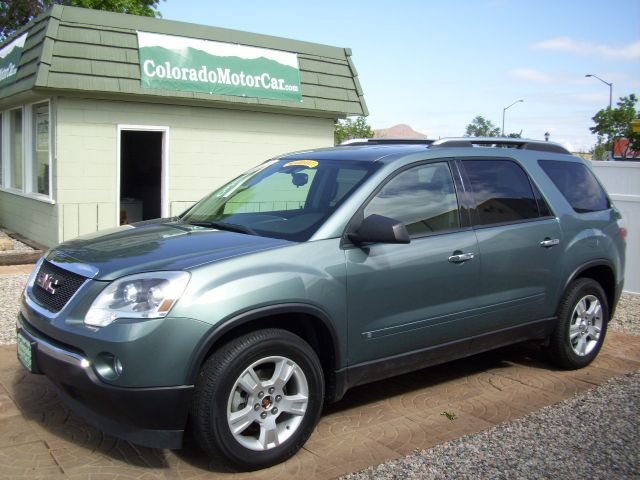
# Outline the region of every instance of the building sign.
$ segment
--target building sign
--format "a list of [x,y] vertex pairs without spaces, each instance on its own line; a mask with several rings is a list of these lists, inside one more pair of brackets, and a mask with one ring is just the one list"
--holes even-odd
[[225,95],[251,97],[291,101],[302,101],[298,61],[297,54],[247,46],[182,37],[144,32],[137,32],[141,75],[141,87],[146,88],[176,90]]
[[28,32],[18,37],[0,50],[0,88],[14,82],[16,78],[18,67],[24,47]]

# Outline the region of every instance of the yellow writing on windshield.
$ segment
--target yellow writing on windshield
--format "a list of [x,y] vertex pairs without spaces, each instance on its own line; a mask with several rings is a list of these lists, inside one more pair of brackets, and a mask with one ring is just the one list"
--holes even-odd
[[283,167],[283,168],[295,166],[304,166],[308,168],[314,168],[318,166],[319,162],[318,162],[314,160],[295,160],[297,161],[293,161],[286,163]]

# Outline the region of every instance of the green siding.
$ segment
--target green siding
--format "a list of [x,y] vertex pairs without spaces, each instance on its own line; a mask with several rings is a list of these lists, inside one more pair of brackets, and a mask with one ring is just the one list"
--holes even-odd
[[[28,25],[29,35],[15,84],[0,90],[0,98],[33,88],[72,91],[93,92],[111,97],[121,95],[144,95],[147,100],[175,103],[185,99],[201,104],[209,103],[215,107],[225,103],[239,108],[326,116],[332,118],[354,114],[368,114],[349,49],[340,48],[251,33],[172,21],[56,5],[51,10]],[[301,103],[141,88],[136,30],[248,45],[297,53],[299,58],[303,98]]]
[[[52,61],[62,58],[66,58],[76,60],[101,60],[124,63],[127,62],[131,63],[127,58],[127,50],[123,49],[115,49],[112,47],[97,45],[92,45],[89,49],[85,44],[69,42],[57,40],[53,51],[53,57]],[[137,51],[134,59],[137,63]]]
[[55,245],[58,241],[58,206],[2,191],[0,191],[0,224],[8,229],[19,233],[28,238],[47,246]]

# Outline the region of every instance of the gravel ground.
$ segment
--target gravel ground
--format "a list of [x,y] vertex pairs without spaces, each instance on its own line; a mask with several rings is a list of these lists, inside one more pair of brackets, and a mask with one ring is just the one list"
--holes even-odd
[[616,309],[613,320],[610,324],[610,328],[616,331],[635,334],[640,334],[640,294],[623,294],[620,299]]
[[[15,239],[11,239],[13,243],[13,250],[0,251],[0,256],[5,255],[10,255],[17,251],[20,252],[28,251],[32,251],[34,249],[27,245]],[[0,229],[0,238],[8,238],[4,230]]]
[[[518,479],[556,478],[571,479],[617,479],[640,478],[640,372],[614,379],[597,388],[509,423],[502,424],[480,433],[461,438],[342,478],[346,480],[414,478],[418,479],[473,479],[477,478]],[[29,275],[20,274],[0,276],[0,328],[0,344],[15,344],[15,321],[20,296]],[[636,334],[640,334],[640,295],[623,294],[609,329]]]
[[550,478],[573,479],[621,479],[640,478],[640,372],[613,379],[594,389],[514,421],[502,424],[477,434],[461,438],[403,458],[345,476],[343,480],[386,479],[531,479]]
[[0,344],[11,344],[15,343],[15,327],[16,319],[19,309],[20,296],[28,278],[28,274],[18,274],[14,275],[0,275],[0,304],[3,308],[0,308]]

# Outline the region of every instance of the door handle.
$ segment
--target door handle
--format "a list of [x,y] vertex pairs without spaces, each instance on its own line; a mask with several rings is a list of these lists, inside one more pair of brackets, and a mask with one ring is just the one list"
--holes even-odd
[[546,239],[540,242],[540,246],[544,248],[549,248],[557,245],[561,242],[560,241],[559,239],[552,239],[546,238]]
[[465,253],[455,254],[448,257],[448,261],[452,263],[462,263],[473,259],[475,255],[473,254],[475,253],[468,252],[470,253]]

